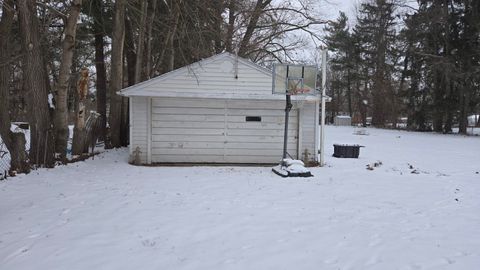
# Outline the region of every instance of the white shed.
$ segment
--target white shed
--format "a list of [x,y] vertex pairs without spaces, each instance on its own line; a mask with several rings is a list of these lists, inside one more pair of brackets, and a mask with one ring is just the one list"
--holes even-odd
[[[139,148],[141,161],[145,164],[162,163],[222,163],[267,164],[279,163],[282,156],[283,143],[285,96],[272,94],[272,72],[252,62],[229,53],[222,53],[121,90],[120,94],[130,98],[130,154]],[[318,122],[319,97],[311,96],[297,96],[292,98],[294,106],[289,116],[289,131],[288,152],[294,158],[311,161],[318,161]]]
[[338,115],[334,117],[334,125],[337,126],[351,126],[351,117],[346,115]]

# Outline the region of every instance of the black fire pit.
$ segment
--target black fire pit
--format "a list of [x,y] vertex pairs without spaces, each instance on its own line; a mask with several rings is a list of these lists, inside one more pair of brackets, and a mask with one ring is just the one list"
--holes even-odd
[[358,158],[360,150],[360,147],[364,147],[365,146],[357,145],[356,145],[336,144],[334,144],[334,152],[333,156],[339,158]]

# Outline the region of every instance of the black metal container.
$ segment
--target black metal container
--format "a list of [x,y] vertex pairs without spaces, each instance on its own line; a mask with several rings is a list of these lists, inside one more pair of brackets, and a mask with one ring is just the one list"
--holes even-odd
[[339,158],[358,158],[360,150],[361,145],[348,145],[334,144],[334,152],[333,156]]

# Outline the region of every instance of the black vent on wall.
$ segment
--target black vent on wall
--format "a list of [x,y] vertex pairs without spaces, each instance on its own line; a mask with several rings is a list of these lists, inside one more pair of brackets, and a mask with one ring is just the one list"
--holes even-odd
[[246,116],[246,122],[261,122],[261,117],[259,116]]

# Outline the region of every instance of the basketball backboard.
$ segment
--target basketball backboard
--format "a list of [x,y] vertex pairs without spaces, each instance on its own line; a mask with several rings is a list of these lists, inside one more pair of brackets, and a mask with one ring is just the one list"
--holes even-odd
[[273,69],[272,88],[273,94],[292,95],[316,95],[316,88],[317,70],[316,66],[297,65],[287,64],[274,64]]

